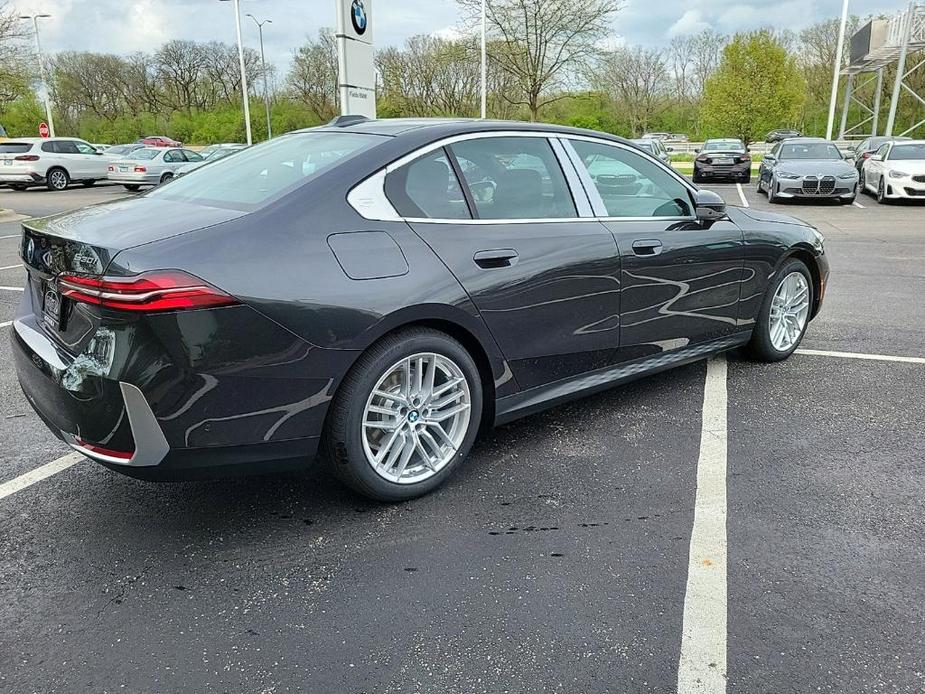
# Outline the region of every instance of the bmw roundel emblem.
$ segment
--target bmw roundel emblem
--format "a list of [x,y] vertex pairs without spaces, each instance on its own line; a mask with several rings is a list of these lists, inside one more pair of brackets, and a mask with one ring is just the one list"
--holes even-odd
[[357,34],[361,35],[365,33],[368,21],[366,11],[363,0],[353,0],[351,8],[351,18],[352,24]]

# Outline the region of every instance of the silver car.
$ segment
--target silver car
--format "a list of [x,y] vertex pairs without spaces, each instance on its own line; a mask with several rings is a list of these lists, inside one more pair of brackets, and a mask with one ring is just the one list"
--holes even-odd
[[672,148],[666,148],[662,141],[657,139],[642,138],[630,141],[641,149],[656,157],[667,164],[671,165],[671,157],[669,153]]
[[229,155],[247,148],[247,145],[235,143],[227,143],[229,144],[212,145],[200,151],[201,161],[186,164],[178,169],[175,173],[176,176],[184,175],[205,165],[211,162],[216,161]]
[[144,147],[133,152],[124,158],[113,161],[109,164],[107,178],[111,181],[123,184],[129,191],[135,191],[144,185],[157,185],[173,178],[179,168],[189,163],[202,161],[201,155],[188,149],[169,147]]
[[857,193],[859,175],[852,161],[847,161],[834,142],[820,138],[802,138],[788,138],[776,143],[769,153],[765,155],[760,165],[757,188],[759,193],[766,193],[770,202],[774,203],[793,198],[817,198],[834,199],[846,204],[854,203]]

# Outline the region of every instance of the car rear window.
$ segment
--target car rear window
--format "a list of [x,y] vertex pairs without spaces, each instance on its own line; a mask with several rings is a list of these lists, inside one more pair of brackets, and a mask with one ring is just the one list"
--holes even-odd
[[161,151],[152,149],[139,149],[132,152],[128,156],[128,158],[142,160],[151,160],[161,154]]
[[9,153],[18,154],[28,152],[34,146],[30,143],[3,142],[4,143],[0,143],[0,153]]
[[187,174],[161,189],[156,189],[147,194],[174,200],[244,210],[252,210],[315,177],[332,166],[384,141],[384,136],[367,134],[320,131],[286,135],[241,151],[234,156],[224,158]]

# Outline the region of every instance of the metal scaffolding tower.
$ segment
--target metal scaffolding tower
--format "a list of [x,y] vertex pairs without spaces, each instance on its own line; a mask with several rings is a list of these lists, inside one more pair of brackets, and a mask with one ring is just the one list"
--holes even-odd
[[[909,76],[925,66],[925,6],[913,0],[907,9],[891,18],[873,20],[857,31],[851,39],[850,64],[840,72],[847,78],[842,108],[839,139],[851,134],[874,136],[878,134],[881,95],[885,68],[895,63],[896,71],[884,135],[893,135],[897,108],[901,97],[905,93],[925,106],[925,97],[917,93],[908,82]],[[859,106],[865,115],[861,120],[848,128],[849,107],[853,104]],[[861,89],[872,82],[876,83],[872,104],[868,103],[857,96]],[[924,118],[897,135],[906,135],[925,125]],[[906,68],[909,63],[913,64],[911,68]],[[865,130],[869,123],[869,133]]]

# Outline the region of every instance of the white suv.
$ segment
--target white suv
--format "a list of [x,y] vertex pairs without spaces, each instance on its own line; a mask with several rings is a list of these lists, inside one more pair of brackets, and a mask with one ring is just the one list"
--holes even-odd
[[71,181],[78,181],[88,186],[107,177],[109,158],[88,143],[78,138],[52,138],[18,138],[0,142],[0,184],[5,184],[16,190],[23,190],[30,186],[45,185],[51,190],[65,190]]

